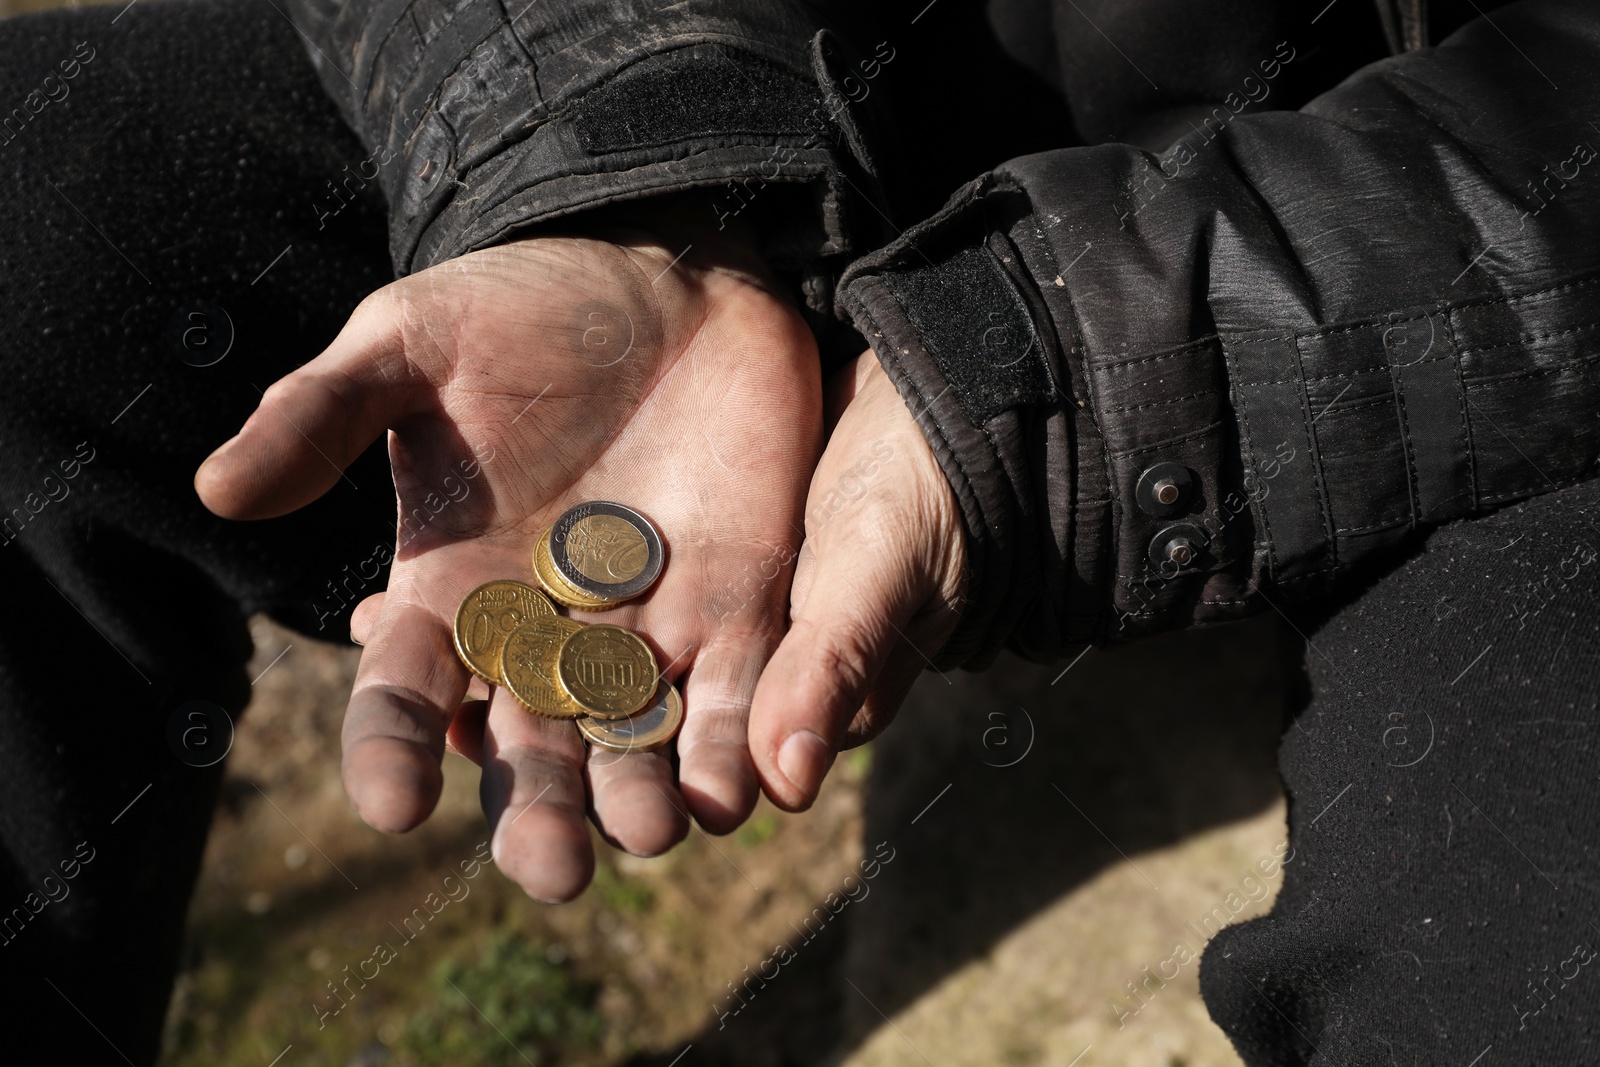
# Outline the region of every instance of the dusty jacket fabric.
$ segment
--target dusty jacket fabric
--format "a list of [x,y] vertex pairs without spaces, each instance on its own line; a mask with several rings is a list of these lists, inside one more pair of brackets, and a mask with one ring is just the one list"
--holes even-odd
[[1600,156],[1600,3],[1540,0],[1508,5],[1339,0],[1325,6],[1239,0],[1173,5],[1151,0],[998,0],[986,9],[952,0],[873,8],[791,2],[575,0],[299,0],[295,12],[325,83],[369,147],[390,202],[392,258],[406,272],[495,242],[529,224],[664,190],[715,186],[719,218],[789,199],[761,223],[772,255],[819,314],[845,316],[876,351],[930,440],[963,509],[970,546],[969,604],[943,663],[982,663],[1004,644],[1043,658],[1067,645],[1222,619],[1326,592],[1388,560],[1433,525],[1590,477],[1600,450]]

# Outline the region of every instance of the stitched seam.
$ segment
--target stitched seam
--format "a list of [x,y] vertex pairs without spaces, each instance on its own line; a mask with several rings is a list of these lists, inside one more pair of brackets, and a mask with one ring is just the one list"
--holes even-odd
[[1314,419],[1310,412],[1309,393],[1303,382],[1304,366],[1300,343],[1297,338],[1293,343],[1297,366],[1303,383],[1298,391],[1302,403],[1303,419],[1302,430],[1306,440],[1308,462],[1312,464],[1312,480],[1320,501],[1325,542],[1325,547],[1330,565],[1336,566],[1338,562],[1337,540],[1334,534],[1330,503],[1323,472],[1319,446],[1314,440]]
[[[1081,370],[1089,408],[1095,415],[1093,419],[1100,445],[1098,449],[1108,497],[1108,542],[1102,546],[1105,557],[1099,564],[1105,571],[1114,572],[1120,569],[1122,558],[1122,526],[1123,512],[1117,480],[1113,471],[1113,460],[1104,419],[1099,415],[1098,410],[1104,398],[1098,382],[1097,368],[1092,366],[1087,347],[1074,344],[1071,351],[1083,353]],[[1103,603],[1117,609],[1117,591],[1114,578],[1107,575],[1102,581],[1102,587],[1099,591]],[[1109,614],[1103,610],[1097,613],[1097,624],[1102,630],[1110,624]],[[1073,321],[1073,335],[1080,339],[1084,337],[1080,322]],[[1070,310],[1076,320],[1077,310],[1068,293],[1067,298]],[[1067,371],[1070,379],[1071,369],[1069,364]]]
[[1594,322],[1551,333],[1521,335],[1518,339],[1489,345],[1482,345],[1461,350],[1462,354],[1490,351],[1502,348],[1515,347],[1551,340],[1599,328],[1600,322]]
[[[1466,419],[1465,392],[1461,384],[1461,367],[1462,361],[1458,352],[1451,360],[1453,373],[1458,393],[1458,409],[1461,422],[1461,443],[1467,460],[1469,472],[1469,485],[1473,479],[1472,452],[1469,427]],[[1445,320],[1447,339],[1454,349],[1454,333],[1449,321],[1450,316],[1446,315]],[[1475,486],[1472,486],[1472,500],[1476,500]]]
[[1327,565],[1300,576],[1283,579],[1274,579],[1273,584],[1278,587],[1285,588],[1295,585],[1301,585],[1335,577],[1339,568],[1331,565]]
[[1215,346],[1221,339],[1221,334],[1211,334],[1173,351],[1151,356],[1147,356],[1132,360],[1098,364],[1091,368],[1095,372],[1118,373],[1129,368],[1195,354],[1209,347]]
[[1416,463],[1413,444],[1410,437],[1407,408],[1405,402],[1403,382],[1401,376],[1402,368],[1394,367],[1391,374],[1393,398],[1400,425],[1401,433],[1402,456],[1405,464],[1406,481],[1412,529],[1416,526],[1420,517],[1419,494],[1416,472]]
[[1197,430],[1176,439],[1165,440],[1154,444],[1110,452],[1111,456],[1116,459],[1124,459],[1150,452],[1170,449],[1211,435],[1223,425],[1220,420],[1216,420]]
[[[1238,417],[1247,466],[1247,470],[1254,472],[1257,468],[1253,437],[1249,428],[1248,410],[1249,406],[1248,398],[1242,393],[1242,385],[1238,394]],[[1269,519],[1265,507],[1259,499],[1251,499],[1251,510],[1260,521],[1268,557],[1269,573],[1276,573],[1276,557]],[[1226,365],[1231,372],[1237,373],[1237,363],[1231,351],[1224,347],[1223,354]]]
[[[409,69],[405,69],[401,81],[402,91],[413,79],[427,45],[415,18],[414,11],[418,0],[410,0],[390,25],[372,53],[373,59],[366,85],[361,88],[361,101],[355,105],[365,113],[365,98],[370,94],[371,86],[389,43],[403,22],[409,22],[419,44],[419,53],[413,57]],[[456,17],[453,11],[450,16],[450,22]]]
[[[1442,313],[1454,313],[1473,308],[1502,306],[1508,307],[1564,292],[1600,284],[1600,272],[1578,280],[1512,297],[1487,297],[1454,305],[1442,304],[1432,309],[1408,318],[1367,321],[1351,325],[1304,332],[1291,331],[1262,337],[1242,338],[1223,332],[1208,335],[1172,352],[1119,363],[1097,365],[1093,370],[1115,372],[1123,368],[1191,354],[1213,343],[1222,343],[1224,347],[1275,343],[1290,337],[1307,340],[1398,325],[1423,320]],[[1313,381],[1326,379],[1307,379]]]
[[[394,98],[396,102],[410,89],[423,65],[422,61],[432,46],[447,30],[452,29],[463,7],[452,9],[445,21],[436,27],[432,37],[425,40],[421,28],[417,25],[413,14],[417,0],[411,0],[406,9],[408,17],[412,17],[412,27],[417,37],[419,49],[411,67],[406,73]],[[438,84],[426,97],[420,114],[424,118],[436,115],[447,125],[451,125],[438,110],[438,102],[448,82],[456,75],[482,44],[498,34],[498,29],[494,29],[466,47],[439,80]],[[416,127],[402,144],[408,149],[412,138],[425,126],[420,117]],[[509,27],[509,19],[502,18],[500,29]],[[398,23],[398,19],[384,40],[386,44]],[[457,137],[457,132],[451,127],[453,140]],[[500,12],[505,15],[503,5]],[[381,51],[375,54],[381,56]]]
[[1108,410],[1105,414],[1118,414],[1136,412],[1179,403],[1214,395],[1217,391],[1213,389],[1206,389],[1199,392],[1188,394],[1170,399],[1132,406],[1120,407]]
[[1538,378],[1573,373],[1581,377],[1586,377],[1596,364],[1600,362],[1600,354],[1578,362],[1574,362],[1543,370],[1523,372],[1484,379],[1476,379],[1466,385],[1468,391],[1490,389],[1500,385],[1505,385]]
[[1524,497],[1544,494],[1550,486],[1562,488],[1588,481],[1592,476],[1590,472],[1586,471],[1575,475],[1571,475],[1558,479],[1546,479],[1513,489],[1485,497],[1482,503],[1487,504],[1499,503]]
[[1467,393],[1463,373],[1463,361],[1456,346],[1457,338],[1453,313],[1444,315],[1448,338],[1457,355],[1453,361],[1460,403],[1460,408],[1467,453],[1468,470],[1472,504],[1471,510],[1476,511],[1480,505],[1477,473],[1476,452],[1467,400]]
[[[1389,371],[1389,363],[1384,363],[1353,370],[1328,375],[1306,378],[1295,378],[1245,383],[1241,385],[1278,385],[1301,381],[1309,384],[1335,380],[1344,381],[1358,376]],[[1287,337],[1276,340],[1287,340]]]
[[1340,404],[1336,407],[1328,406],[1318,418],[1325,417],[1335,418],[1368,408],[1385,405],[1392,401],[1392,391],[1376,396],[1366,397]]
[[1370,524],[1358,527],[1340,528],[1335,531],[1339,534],[1362,534],[1392,528],[1403,525],[1416,525],[1410,516],[1402,514],[1388,518],[1378,520]]
[[1583,374],[1596,363],[1600,363],[1600,353],[1577,359],[1569,360],[1558,365],[1537,370],[1527,371],[1504,372],[1499,374],[1475,377],[1467,388],[1480,388],[1537,377],[1572,372]]

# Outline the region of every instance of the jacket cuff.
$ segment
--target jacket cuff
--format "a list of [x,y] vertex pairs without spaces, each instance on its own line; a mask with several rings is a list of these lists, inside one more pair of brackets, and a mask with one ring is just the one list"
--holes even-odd
[[[887,44],[866,55],[828,31],[801,4],[768,4],[732,20],[712,5],[689,1],[636,19],[609,8],[578,20],[533,4],[512,18],[500,4],[455,4],[444,24],[421,26],[388,4],[348,6],[328,32],[350,44],[355,67],[349,74],[320,62],[320,73],[373,153],[360,167],[362,179],[380,178],[389,204],[391,259],[401,275],[501,242],[532,226],[619,202],[696,189],[721,190],[706,208],[708,224],[759,217],[756,229],[769,262],[781,272],[797,273],[812,304],[832,297],[832,282],[855,246],[881,244],[879,214],[858,202],[881,197],[866,143],[876,122],[860,86],[894,57]],[[762,192],[769,186],[788,186],[788,193]]]
[[[1076,347],[1070,336],[1060,336],[1031,277],[1044,268],[1007,235],[1031,210],[1019,192],[986,177],[963,188],[944,210],[890,246],[853,264],[841,281],[838,302],[852,317],[920,424],[960,504],[967,536],[967,598],[957,630],[935,658],[939,666],[982,667],[1007,645],[1028,658],[1053,659],[1067,643],[1092,638],[1101,631],[1103,532],[1107,519],[1103,447],[1090,421],[1078,426],[1084,395],[1080,373],[1064,355]],[[1036,455],[1046,439],[1059,445]]]
[[1245,614],[1259,572],[1251,507],[1265,496],[1260,483],[1277,471],[1251,476],[1243,470],[1227,407],[1229,373],[1216,337],[1095,364],[1070,279],[1075,263],[1058,260],[1022,185],[1002,171],[966,186],[941,213],[845,272],[838,296],[917,418],[960,504],[966,528],[969,572],[961,623],[936,660],[939,666],[984,666],[1005,646],[1032,660],[1052,660],[1076,643],[1131,639],[1178,625],[1221,621]]

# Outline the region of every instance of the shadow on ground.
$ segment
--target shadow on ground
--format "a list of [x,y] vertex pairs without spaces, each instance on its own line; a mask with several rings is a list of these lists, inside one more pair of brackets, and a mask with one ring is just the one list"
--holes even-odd
[[[1113,651],[1091,650],[1065,670],[1004,658],[987,674],[929,674],[920,682],[895,725],[876,741],[866,800],[865,856],[885,841],[895,856],[872,884],[872,893],[809,941],[800,930],[790,944],[800,946],[782,981],[744,987],[753,994],[736,1020],[712,1021],[680,1063],[772,1067],[842,1061],[874,1030],[1041,910],[1106,868],[1204,830],[1261,813],[1282,796],[1274,756],[1291,695],[1298,690],[1300,645],[1276,618],[1258,618],[1244,624],[1160,639]],[[666,1067],[671,1055],[635,1057],[631,1067]]]

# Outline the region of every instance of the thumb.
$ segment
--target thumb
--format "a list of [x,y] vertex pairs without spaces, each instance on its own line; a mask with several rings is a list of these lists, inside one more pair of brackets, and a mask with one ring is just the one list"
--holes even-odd
[[867,539],[857,516],[839,516],[820,537],[808,541],[810,580],[787,633],[763,674],[753,700],[750,727],[750,747],[767,794],[781,807],[795,811],[811,805],[856,716],[893,660],[897,669],[887,673],[903,674],[906,654],[917,660],[911,675],[922,665],[917,653],[904,647],[906,625],[929,595],[928,582],[918,577],[907,537],[880,544]]
[[965,576],[965,544],[956,500],[919,426],[870,351],[843,372],[853,385],[817,470],[808,499],[807,536],[797,568],[791,601],[791,627],[762,675],[753,700],[749,730],[751,751],[767,795],[780,806],[795,811],[811,804],[839,747],[871,736],[885,725],[914,680],[953,631]]
[[204,461],[195,476],[195,489],[208,510],[229,519],[264,519],[292,512],[323,495],[344,476],[344,470],[388,427],[425,407],[428,393],[425,383],[408,375],[393,375],[393,362],[404,357],[403,310],[388,290],[381,290],[360,304],[338,336],[323,354],[264,390],[258,407],[238,433]]

